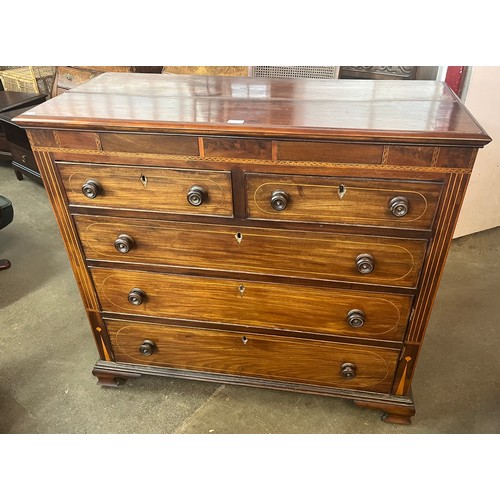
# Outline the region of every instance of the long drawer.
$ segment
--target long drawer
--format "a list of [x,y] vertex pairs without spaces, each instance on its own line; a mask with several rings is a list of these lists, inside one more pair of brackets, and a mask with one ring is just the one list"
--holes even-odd
[[411,307],[411,296],[354,291],[308,286],[177,275],[103,268],[90,268],[103,311],[175,319],[272,329],[391,340],[402,340]]
[[391,388],[400,350],[396,349],[297,339],[248,333],[244,335],[233,332],[175,327],[164,325],[114,320],[107,320],[106,323],[116,360],[120,362],[152,365],[183,369],[263,378],[310,384],[389,393]]
[[75,215],[74,218],[87,259],[127,263],[143,263],[153,265],[182,267],[325,280],[332,280],[403,287],[415,287],[424,257],[427,241],[378,237],[336,235],[312,232],[230,226],[194,224],[93,216]]
[[58,162],[57,164],[67,197],[70,204],[106,208],[111,208],[182,214],[207,215],[229,217],[233,216],[231,173],[226,171],[217,171],[191,170],[151,167],[123,166],[109,166],[97,164],[81,164]]
[[317,222],[337,224],[349,224],[426,230],[431,228],[442,184],[432,182],[416,182],[402,181],[283,175],[246,174],[247,214],[250,219],[262,219],[282,221]]

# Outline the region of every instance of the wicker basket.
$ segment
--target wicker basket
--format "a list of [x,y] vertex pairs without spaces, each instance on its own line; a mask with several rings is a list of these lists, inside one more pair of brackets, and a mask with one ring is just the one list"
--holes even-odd
[[32,93],[41,93],[49,95],[53,84],[55,73],[55,67],[51,66],[25,66],[1,71],[0,76],[4,90]]

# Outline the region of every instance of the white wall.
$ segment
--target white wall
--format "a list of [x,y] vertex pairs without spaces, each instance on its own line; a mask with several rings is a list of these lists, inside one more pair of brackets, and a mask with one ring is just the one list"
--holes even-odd
[[474,66],[472,70],[470,81],[465,101],[466,106],[492,139],[491,143],[479,150],[462,209],[455,232],[454,238],[500,226],[500,66]]

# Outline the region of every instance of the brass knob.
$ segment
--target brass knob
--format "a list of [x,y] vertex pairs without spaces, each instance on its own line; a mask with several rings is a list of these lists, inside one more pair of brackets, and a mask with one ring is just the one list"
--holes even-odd
[[274,190],[271,195],[270,203],[273,209],[277,211],[283,211],[287,206],[290,201],[290,197],[289,194],[282,190]]
[[136,306],[141,305],[144,301],[146,297],[146,295],[144,291],[138,288],[134,288],[129,292],[128,297],[128,299],[129,303]]
[[355,364],[353,363],[343,363],[340,368],[340,372],[341,374],[344,379],[354,379],[356,376],[356,372],[357,368]]
[[139,351],[142,355],[147,356],[151,356],[156,348],[156,344],[153,341],[149,340],[145,340],[141,346],[139,347]]
[[121,253],[127,253],[132,249],[135,244],[135,243],[134,239],[130,236],[126,234],[122,234],[118,236],[119,237],[115,240],[114,245],[116,250]]
[[97,181],[92,179],[88,179],[84,184],[82,187],[82,191],[85,196],[90,199],[96,198],[102,191],[102,187],[100,183]]
[[190,204],[194,206],[200,206],[207,199],[208,195],[207,191],[203,187],[197,186],[192,186],[189,190],[187,195],[187,199]]
[[362,274],[367,274],[371,273],[374,269],[375,265],[375,260],[371,254],[361,254],[356,257],[356,264],[358,272]]
[[349,325],[350,326],[354,328],[359,328],[363,326],[365,321],[365,315],[363,311],[358,309],[354,309],[350,311],[349,311],[347,315],[347,321]]
[[389,206],[392,214],[396,217],[404,217],[408,213],[409,209],[409,201],[407,197],[401,196],[397,196],[390,200]]

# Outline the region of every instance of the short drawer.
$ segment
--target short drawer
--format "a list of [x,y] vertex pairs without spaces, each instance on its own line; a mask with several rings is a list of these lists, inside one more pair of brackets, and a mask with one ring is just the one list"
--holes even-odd
[[403,287],[416,287],[427,244],[426,240],[417,240],[363,236],[337,235],[305,231],[279,230],[233,226],[195,224],[80,215],[74,215],[86,259],[105,261],[194,268],[200,269],[324,280],[330,280]]
[[298,285],[245,281],[101,268],[93,268],[91,271],[103,311],[129,314],[253,327],[356,337],[402,340],[410,311],[411,296],[342,290]]
[[188,170],[152,167],[118,166],[111,166],[95,164],[79,164],[58,162],[57,166],[70,204],[104,208],[111,208],[170,213],[233,217],[231,182],[231,172],[221,171]]
[[325,177],[283,176],[277,175],[246,174],[247,210],[249,219],[260,219],[338,224],[354,224],[364,226],[376,226],[415,229],[429,229],[432,225],[442,185],[434,182],[416,182]]
[[390,392],[400,351],[395,349],[298,339],[268,335],[174,327],[165,325],[107,320],[107,327],[116,359],[120,362],[161,366],[179,369],[272,379],[313,385],[365,390],[386,393]]

